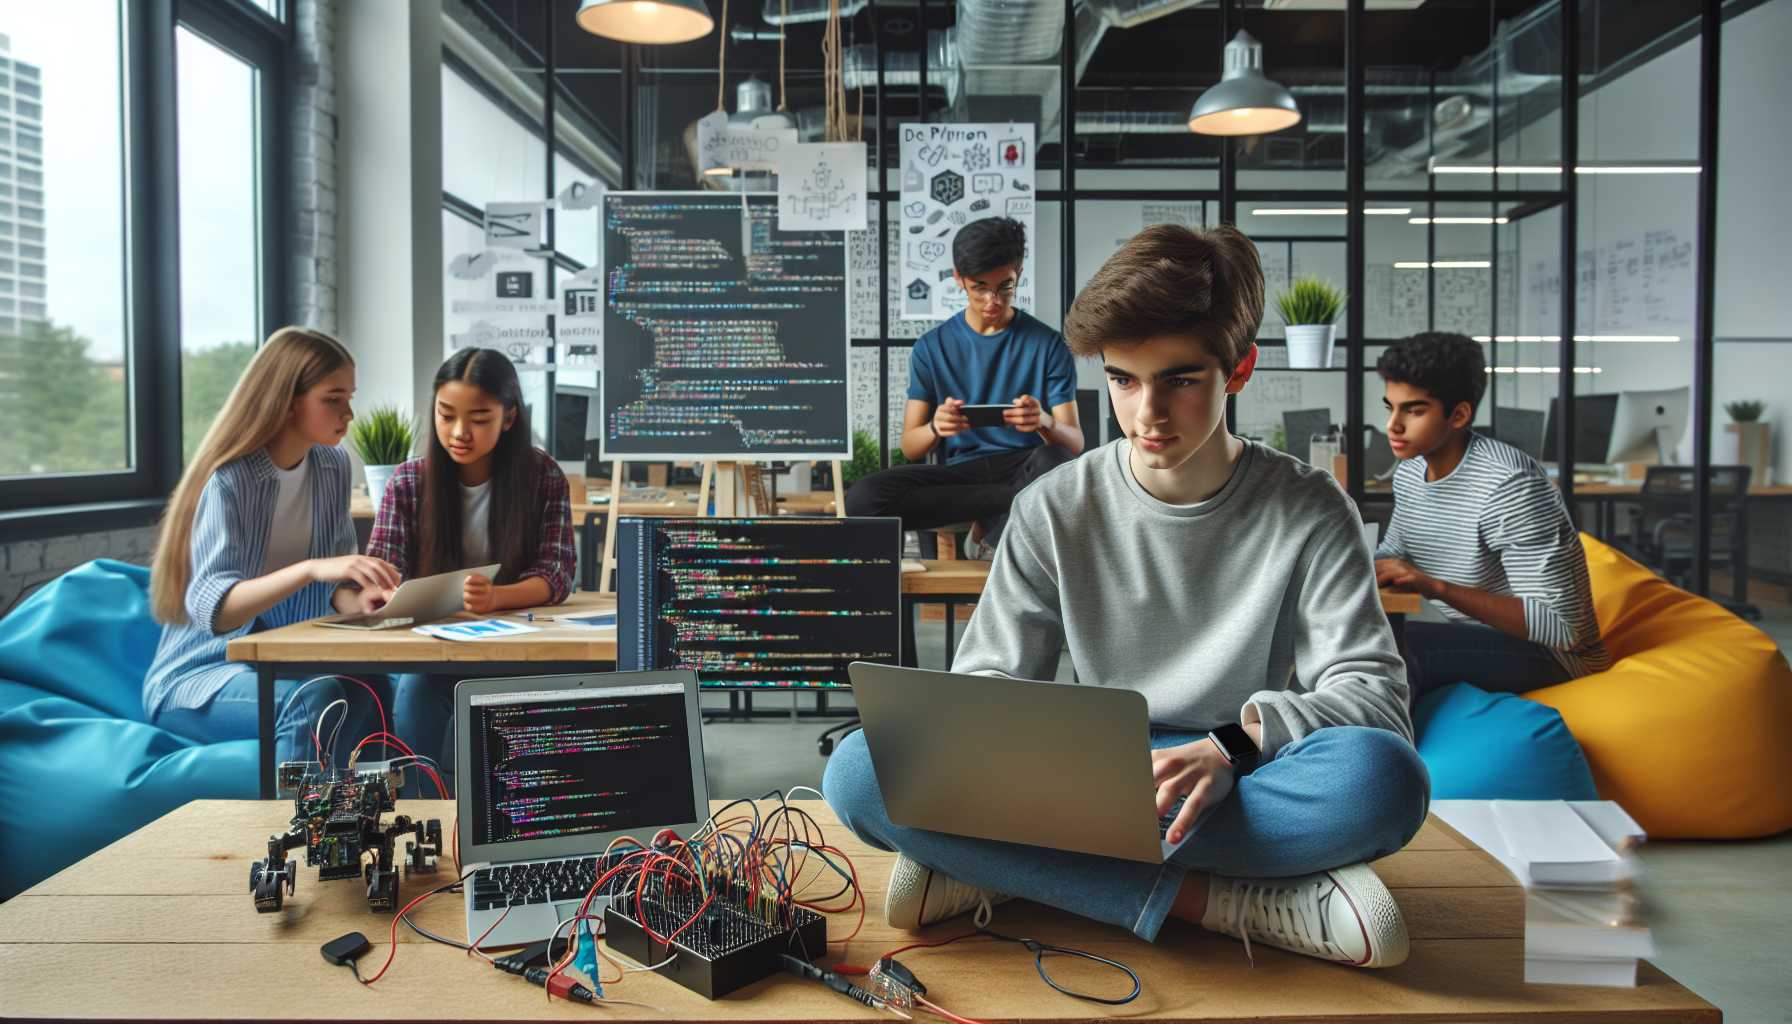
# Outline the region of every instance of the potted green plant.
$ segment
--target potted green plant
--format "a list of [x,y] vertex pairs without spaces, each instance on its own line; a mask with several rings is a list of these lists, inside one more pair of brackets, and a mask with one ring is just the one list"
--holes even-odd
[[415,440],[415,432],[408,416],[395,406],[380,406],[354,419],[349,434],[350,443],[363,463],[369,497],[376,512],[380,505],[386,484],[397,467],[409,457]]
[[[851,487],[858,479],[881,470],[881,447],[869,430],[857,429],[852,434],[852,458],[842,465],[843,487]],[[907,459],[898,448],[892,452],[891,467],[907,464]]]
[[1288,289],[1278,293],[1275,299],[1276,308],[1285,325],[1285,336],[1290,368],[1304,369],[1327,368],[1331,366],[1336,320],[1344,305],[1346,294],[1328,282],[1311,277],[1294,279]]
[[1740,400],[1726,403],[1724,407],[1731,420],[1724,428],[1725,436],[1722,452],[1714,452],[1714,459],[1751,467],[1751,482],[1757,484],[1771,483],[1768,477],[1772,464],[1772,432],[1770,423],[1761,422],[1766,406],[1764,402],[1757,400]]

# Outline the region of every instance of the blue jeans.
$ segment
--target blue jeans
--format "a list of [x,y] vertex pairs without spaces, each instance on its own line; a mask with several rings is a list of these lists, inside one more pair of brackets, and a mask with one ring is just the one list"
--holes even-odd
[[454,689],[458,677],[437,675],[405,674],[394,677],[393,710],[394,732],[418,754],[435,759],[442,779],[451,797],[455,792],[454,769],[455,754],[453,736]]
[[1414,704],[1426,693],[1459,682],[1466,682],[1488,692],[1518,694],[1568,681],[1571,675],[1546,647],[1483,625],[1458,623],[1408,622],[1404,628],[1403,645]]
[[[287,703],[287,698],[304,684],[300,680],[278,679],[274,683],[276,762],[318,760],[313,730],[325,709],[337,700],[346,700],[347,717],[338,733],[336,725],[344,709],[330,713],[321,742],[329,744],[331,732],[337,735],[336,766],[344,766],[352,749],[362,738],[379,730],[381,718],[370,696],[360,686],[327,677],[306,686],[297,699]],[[151,716],[150,724],[204,744],[259,736],[257,673],[247,668],[232,677],[202,708],[163,707]],[[375,677],[366,681],[386,700],[384,677]]]
[[[868,845],[902,854],[970,885],[1024,898],[1128,929],[1148,941],[1155,938],[1190,870],[1228,876],[1283,877],[1312,873],[1385,856],[1402,848],[1418,830],[1428,811],[1430,779],[1414,747],[1392,731],[1360,727],[1323,728],[1283,748],[1276,758],[1237,778],[1232,794],[1204,814],[1168,864],[1157,865],[897,826],[888,818],[862,730],[846,737],[830,758],[823,780],[824,795],[843,823]],[[1153,748],[1183,745],[1203,734],[1152,730]]]

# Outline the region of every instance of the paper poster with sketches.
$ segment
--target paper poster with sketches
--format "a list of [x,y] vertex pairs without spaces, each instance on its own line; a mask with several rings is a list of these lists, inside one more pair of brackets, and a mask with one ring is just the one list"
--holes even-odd
[[775,172],[783,153],[797,145],[797,131],[793,128],[761,128],[731,123],[725,112],[718,110],[704,116],[697,122],[697,148],[700,167],[727,166],[740,171]]
[[781,152],[778,159],[778,230],[860,230],[866,227],[865,199],[867,175],[867,150],[864,142],[835,142],[796,145]]
[[965,307],[967,298],[954,279],[951,249],[958,230],[968,223],[994,215],[1017,218],[1026,229],[1028,243],[1014,305],[1029,310],[1034,304],[1034,124],[951,124],[913,123],[901,125],[900,256],[897,268],[902,320],[940,320]]
[[539,201],[527,202],[496,202],[487,204],[484,213],[484,228],[487,247],[532,250],[542,249],[544,237],[544,204]]

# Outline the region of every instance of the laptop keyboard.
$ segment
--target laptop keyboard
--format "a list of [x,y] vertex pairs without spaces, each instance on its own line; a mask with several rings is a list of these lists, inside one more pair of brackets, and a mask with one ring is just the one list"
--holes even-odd
[[553,861],[501,865],[477,870],[471,878],[474,911],[511,906],[582,899],[596,881],[598,857],[588,857]]

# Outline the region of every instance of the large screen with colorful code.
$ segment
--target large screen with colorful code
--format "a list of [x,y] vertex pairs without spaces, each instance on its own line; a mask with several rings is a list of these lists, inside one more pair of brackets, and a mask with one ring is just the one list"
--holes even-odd
[[893,518],[623,518],[618,529],[618,669],[692,669],[703,687],[722,689],[834,689],[850,686],[847,666],[854,661],[899,664],[901,520]]
[[775,194],[653,192],[606,194],[602,222],[604,327],[602,458],[644,459],[849,458],[846,248],[843,232],[778,231]]

